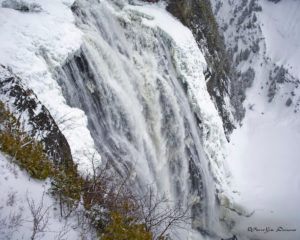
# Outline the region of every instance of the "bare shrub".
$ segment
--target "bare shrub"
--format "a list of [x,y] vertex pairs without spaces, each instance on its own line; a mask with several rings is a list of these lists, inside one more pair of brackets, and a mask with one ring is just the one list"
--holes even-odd
[[10,213],[7,217],[4,217],[0,218],[0,234],[3,238],[8,239],[13,239],[13,234],[18,231],[18,229],[22,226],[23,222],[24,221],[22,217],[23,217],[22,209],[20,209],[16,212],[14,211]]
[[150,187],[147,188],[146,192],[142,197],[132,191],[129,185],[129,176],[122,178],[112,170],[107,162],[104,167],[96,166],[94,161],[92,158],[92,163],[93,173],[86,177],[85,184],[83,188],[83,197],[85,209],[86,209],[92,225],[96,227],[98,231],[105,232],[107,226],[113,226],[112,222],[116,216],[126,222],[131,222],[127,220],[131,220],[134,219],[135,224],[143,224],[146,231],[151,233],[154,239],[169,239],[168,236],[175,228],[182,227],[187,223],[189,207],[184,208],[169,201],[166,196],[161,196]]
[[42,233],[46,232],[47,227],[49,219],[49,210],[52,206],[51,205],[46,207],[44,205],[44,192],[39,203],[37,205],[34,200],[29,198],[27,193],[27,198],[26,196],[28,206],[30,210],[30,212],[32,216],[32,221],[31,221],[33,225],[32,228],[32,234],[30,239],[33,240],[37,239],[38,235]]
[[65,224],[63,226],[58,232],[55,236],[54,239],[57,240],[67,240],[66,236],[69,232],[71,227],[70,224],[69,225],[66,221]]

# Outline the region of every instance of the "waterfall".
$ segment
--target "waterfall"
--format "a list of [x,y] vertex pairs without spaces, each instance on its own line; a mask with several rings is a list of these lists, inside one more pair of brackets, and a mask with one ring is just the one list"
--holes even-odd
[[[130,175],[134,181],[134,189],[138,192],[143,192],[145,186],[150,184],[161,194],[166,194],[173,204],[191,205],[192,227],[205,235],[216,236],[219,231],[215,192],[215,187],[208,164],[207,155],[203,148],[203,133],[208,138],[214,135],[214,129],[207,130],[205,126],[209,120],[203,117],[205,110],[196,104],[197,98],[193,91],[195,84],[188,81],[183,69],[189,70],[193,75],[197,74],[201,77],[195,80],[206,82],[202,79],[205,62],[199,49],[193,45],[191,54],[195,55],[195,66],[189,66],[187,62],[180,62],[179,55],[183,60],[185,52],[179,49],[172,37],[160,28],[149,26],[142,21],[151,21],[152,17],[127,5],[122,1],[88,1],[82,0],[76,2],[72,7],[73,11],[76,16],[77,25],[84,33],[84,38],[80,49],[66,60],[63,66],[56,68],[54,75],[61,87],[65,98],[70,106],[79,108],[84,111],[88,119],[88,127],[97,149],[103,161],[108,161],[118,173],[124,176]],[[200,235],[188,233],[193,231],[182,230],[181,239],[200,239]],[[195,87],[199,94],[209,99],[207,92],[201,93],[201,89]],[[215,108],[211,102],[206,108]]]

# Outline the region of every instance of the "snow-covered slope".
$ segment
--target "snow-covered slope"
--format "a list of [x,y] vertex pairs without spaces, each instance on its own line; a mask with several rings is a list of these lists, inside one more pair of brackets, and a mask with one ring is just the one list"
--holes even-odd
[[[56,81],[51,75],[51,70],[56,66],[62,64],[69,54],[80,48],[82,34],[78,28],[74,25],[74,18],[70,8],[73,1],[69,0],[65,1],[59,0],[50,1],[42,0],[38,2],[41,11],[37,12],[28,12],[13,9],[16,4],[3,4],[4,0],[0,0],[0,6],[5,6],[0,8],[0,64],[10,67],[22,80],[26,86],[34,91],[38,98],[47,108],[53,116],[69,142],[74,160],[78,163],[80,171],[85,171],[89,166],[89,162],[88,158],[94,154],[94,143],[87,128],[87,119],[83,112],[77,108],[70,108],[66,103],[62,95],[60,87]],[[10,1],[22,3],[26,6],[37,1]]]
[[[235,81],[240,82],[240,86],[245,88],[246,96],[244,103],[246,114],[241,127],[236,130],[232,136],[231,154],[228,159],[233,174],[235,178],[235,187],[241,191],[241,195],[236,197],[242,204],[254,210],[253,216],[247,219],[242,218],[234,229],[250,238],[269,239],[300,239],[300,213],[298,205],[300,201],[300,178],[297,170],[300,166],[299,155],[300,125],[299,104],[300,96],[299,85],[300,35],[299,14],[300,2],[295,0],[280,1],[276,3],[269,1],[220,1],[214,0],[215,13],[226,41],[229,51],[233,56],[233,60],[238,73]],[[251,78],[242,78],[250,67],[254,73]],[[291,230],[296,229],[296,231],[279,231],[278,227]],[[256,227],[262,231],[248,229],[248,227]],[[264,232],[265,228],[269,228],[269,232]]]
[[276,4],[269,1],[262,1],[261,4],[263,10],[261,14],[259,14],[259,18],[261,22],[261,27],[263,34],[265,38],[266,46],[266,53],[272,60],[275,64],[279,65],[283,65],[295,76],[299,79],[300,73],[299,59],[300,53],[300,25],[299,27],[300,19],[300,5],[299,1],[295,0],[283,0]]
[[[41,181],[33,179],[24,171],[21,171],[18,166],[10,162],[11,157],[8,156],[0,152],[0,188],[2,193],[0,197],[0,238],[3,240],[26,239],[42,239],[53,240],[76,239],[80,239],[86,234],[86,237],[90,237],[90,233],[84,233],[83,229],[77,228],[80,224],[75,217],[66,219],[60,218],[59,207],[47,193],[50,186],[50,181]],[[87,238],[91,240],[96,238]]]

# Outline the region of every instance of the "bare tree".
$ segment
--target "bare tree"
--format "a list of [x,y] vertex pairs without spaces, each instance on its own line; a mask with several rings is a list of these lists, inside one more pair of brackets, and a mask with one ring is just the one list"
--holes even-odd
[[65,240],[68,238],[65,238],[66,236],[69,232],[71,227],[70,224],[69,225],[66,221],[63,226],[58,232],[55,236],[54,239],[57,240]]
[[20,210],[16,212],[10,212],[10,214],[6,217],[0,218],[0,235],[4,237],[6,238],[4,239],[11,239],[13,238],[13,234],[18,231],[19,227],[21,227],[24,220],[22,218],[23,214],[22,213],[22,209],[18,209]]
[[80,124],[76,124],[76,120],[74,120],[74,117],[70,114],[73,112],[69,112],[65,114],[59,117],[58,118],[56,113],[54,116],[54,118],[56,123],[59,127],[61,131],[70,130],[72,130],[80,126]]

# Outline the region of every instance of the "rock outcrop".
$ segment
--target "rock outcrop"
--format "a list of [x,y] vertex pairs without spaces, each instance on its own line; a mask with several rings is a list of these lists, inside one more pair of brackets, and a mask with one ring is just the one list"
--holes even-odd
[[27,89],[20,78],[13,73],[12,70],[2,65],[0,67],[0,100],[6,104],[14,115],[20,120],[23,125],[25,131],[29,133],[33,137],[43,143],[45,153],[56,163],[61,163],[68,166],[73,164],[72,157],[69,145],[65,137],[62,133],[46,107],[39,101],[34,93],[31,89]]

